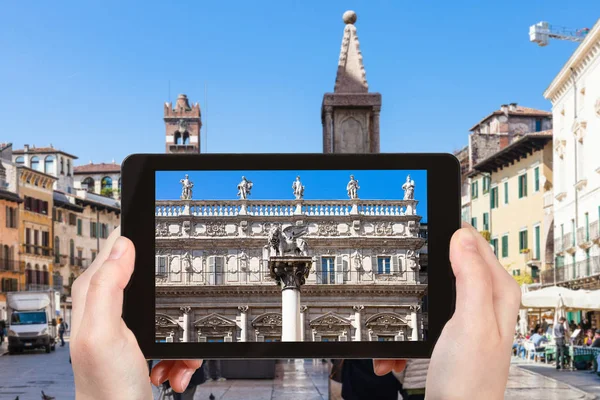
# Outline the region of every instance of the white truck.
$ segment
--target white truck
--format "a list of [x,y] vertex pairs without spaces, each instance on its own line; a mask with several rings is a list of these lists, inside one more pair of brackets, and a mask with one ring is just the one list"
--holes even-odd
[[59,310],[60,302],[60,297],[57,291],[51,290],[46,291],[16,292],[7,292],[7,310],[9,319],[8,334],[8,350],[10,354],[17,352],[22,352],[26,349],[44,348],[47,354],[55,349],[57,334],[57,323],[56,316]]

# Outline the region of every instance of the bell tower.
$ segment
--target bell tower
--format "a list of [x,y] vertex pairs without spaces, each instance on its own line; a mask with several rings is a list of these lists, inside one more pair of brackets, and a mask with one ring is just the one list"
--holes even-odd
[[188,99],[185,94],[179,94],[174,108],[171,102],[164,104],[164,118],[166,130],[166,153],[188,153],[195,154],[200,153],[201,114],[199,104],[197,103],[190,107]]
[[333,93],[325,93],[323,98],[321,115],[323,127],[323,153],[380,153],[380,134],[379,125],[381,105],[381,94],[369,92],[367,80],[355,24],[357,17],[355,11],[348,11],[342,16],[345,26],[338,64],[336,79]]

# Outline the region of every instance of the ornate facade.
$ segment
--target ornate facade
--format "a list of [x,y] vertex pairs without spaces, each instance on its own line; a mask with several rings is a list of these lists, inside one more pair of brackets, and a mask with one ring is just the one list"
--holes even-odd
[[281,291],[269,274],[267,241],[268,233],[273,226],[304,225],[308,231],[303,238],[308,245],[308,254],[313,260],[310,272],[301,290],[301,341],[363,341],[422,340],[424,335],[421,303],[427,291],[426,276],[420,270],[419,252],[426,244],[426,239],[419,234],[421,217],[416,212],[417,200],[372,201],[355,199],[334,201],[296,200],[269,201],[245,200],[211,201],[181,200],[156,202],[156,340],[175,341],[280,341],[282,328]]

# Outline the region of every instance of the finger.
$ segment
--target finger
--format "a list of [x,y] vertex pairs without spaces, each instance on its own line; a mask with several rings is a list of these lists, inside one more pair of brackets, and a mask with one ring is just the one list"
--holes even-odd
[[77,334],[83,313],[90,278],[106,259],[114,243],[120,235],[120,227],[117,227],[111,234],[106,241],[98,255],[90,267],[79,276],[74,282],[72,288],[72,303],[71,326],[71,339],[73,340]]
[[481,255],[490,268],[492,279],[494,309],[500,333],[502,337],[512,340],[521,299],[521,292],[518,284],[505,268],[501,265],[489,244],[481,234],[472,229],[472,231],[476,233],[479,251]]
[[374,370],[375,374],[380,376],[385,375],[392,371],[398,372],[402,372],[406,365],[406,360],[374,360]]
[[[131,241],[124,237],[119,237],[115,243],[108,257],[102,265],[93,275],[89,284],[84,313],[82,319],[81,333],[86,332],[96,326],[98,321],[103,321],[103,331],[110,336],[111,332],[121,328],[122,319],[123,291],[128,283],[134,268],[135,250]],[[94,336],[97,332],[91,332]]]
[[489,319],[489,315],[493,315],[492,286],[492,278],[490,268],[486,265],[485,261],[481,256],[478,249],[477,238],[471,229],[466,228],[462,228],[453,235],[450,246],[450,258],[454,274],[456,278],[456,307],[455,316],[463,319],[480,321]]
[[150,375],[151,382],[156,386],[160,385],[168,379],[169,373],[171,369],[174,365],[176,361],[174,360],[162,360],[155,366],[153,368]]
[[187,368],[191,368],[196,369],[200,368],[203,362],[203,360],[179,360],[178,363],[184,363]]
[[181,393],[186,389],[190,381],[192,376],[196,370],[196,368],[190,368],[186,366],[184,362],[176,362],[169,372],[169,380],[170,384],[174,391]]

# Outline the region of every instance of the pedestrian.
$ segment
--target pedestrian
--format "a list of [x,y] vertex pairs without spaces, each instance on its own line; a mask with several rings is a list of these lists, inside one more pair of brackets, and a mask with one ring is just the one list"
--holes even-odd
[[59,346],[63,347],[65,346],[64,335],[68,327],[67,323],[61,318],[59,318],[59,330],[58,328],[59,336],[61,341],[61,345]]
[[564,365],[564,361],[566,357],[565,350],[566,352],[566,338],[565,338],[567,330],[565,326],[566,322],[566,317],[560,317],[558,322],[553,329],[553,333],[556,345],[556,369],[561,369]]
[[207,360],[203,363],[206,365],[206,381],[225,381],[226,379],[221,374],[221,364],[220,360]]
[[425,392],[428,369],[430,360],[428,359],[407,359],[405,369],[400,374],[395,374],[401,383],[402,385],[402,400],[425,400]]
[[595,336],[593,341],[591,345],[591,347],[595,347],[594,348],[600,347],[600,329],[597,329],[595,332]]
[[592,329],[588,329],[586,332],[586,336],[584,340],[584,345],[587,346],[591,346],[594,340],[594,332]]
[[373,361],[368,359],[360,359],[356,360],[346,359],[342,363],[342,399],[347,400],[376,399],[379,400],[397,400],[402,389],[402,385],[395,375],[389,374],[379,376],[375,373],[374,368]]
[[6,327],[6,323],[4,319],[0,320],[0,346],[4,341]]

